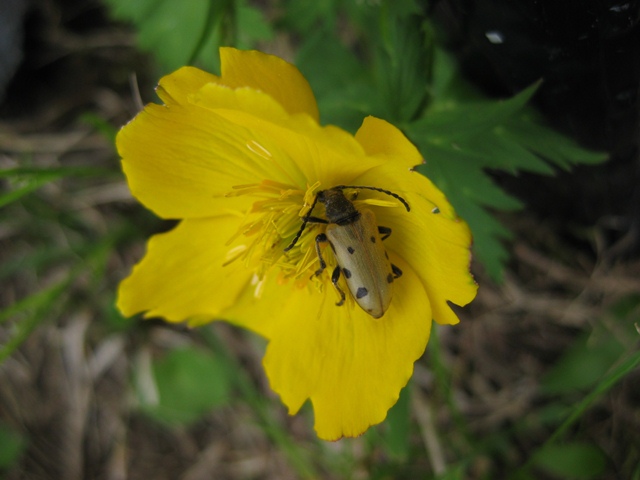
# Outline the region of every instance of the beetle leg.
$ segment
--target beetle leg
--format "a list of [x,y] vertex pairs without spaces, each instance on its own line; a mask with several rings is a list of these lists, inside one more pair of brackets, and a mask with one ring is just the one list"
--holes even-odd
[[400,268],[393,264],[391,264],[392,271],[394,276],[394,278],[399,278],[403,273],[401,269]]
[[326,268],[326,263],[322,256],[320,248],[320,244],[328,242],[328,238],[327,238],[326,234],[322,233],[317,235],[315,239],[316,247],[316,251],[320,264],[320,268],[313,274],[318,277]]
[[381,240],[384,240],[390,236],[392,232],[392,229],[388,227],[380,226],[378,226],[378,231],[381,236]]
[[[320,263],[320,267],[311,277],[320,275],[327,267],[326,263],[322,256],[320,248],[320,244],[329,242],[330,243],[326,235],[323,233],[317,235],[315,240],[316,244],[316,250]],[[338,285],[338,281],[340,277],[341,270],[340,266],[336,266],[332,273],[331,278],[332,283],[338,292],[341,298],[339,302],[335,304],[340,307],[344,304],[346,297],[344,292]]]
[[340,277],[341,270],[340,266],[336,266],[332,274],[331,279],[332,282],[334,286],[340,295],[341,299],[340,300],[336,305],[341,307],[344,303],[346,298],[345,295],[344,291],[338,286],[338,281]]

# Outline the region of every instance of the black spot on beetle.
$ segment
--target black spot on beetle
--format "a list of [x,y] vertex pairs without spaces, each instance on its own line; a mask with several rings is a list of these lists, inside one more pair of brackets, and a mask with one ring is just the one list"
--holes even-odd
[[375,236],[371,236],[370,239],[372,243],[376,243],[376,239]]
[[368,296],[368,290],[364,287],[359,287],[356,293],[356,298],[359,299],[365,297],[367,294]]
[[352,274],[351,271],[345,268],[342,269],[344,275],[346,279],[348,279],[350,278]]
[[350,254],[353,254],[355,251],[356,250],[352,247],[350,245],[347,249]]
[[390,283],[388,284],[393,283],[394,279],[393,274],[391,273],[389,273],[387,277],[387,282]]
[[385,255],[386,259],[389,259],[388,253],[385,251]]

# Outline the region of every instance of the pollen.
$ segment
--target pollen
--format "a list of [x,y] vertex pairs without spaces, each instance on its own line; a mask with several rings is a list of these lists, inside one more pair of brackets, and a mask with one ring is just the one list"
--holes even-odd
[[[235,185],[225,196],[249,196],[254,200],[244,215],[244,219],[239,228],[226,242],[229,247],[223,265],[227,266],[235,262],[242,262],[246,268],[254,272],[256,283],[255,296],[261,295],[261,283],[267,274],[275,269],[278,281],[285,283],[292,278],[296,287],[303,287],[309,284],[310,275],[317,269],[317,256],[315,252],[315,239],[319,226],[309,226],[302,234],[294,249],[285,253],[285,248],[300,228],[303,216],[307,213],[315,197],[315,190],[320,186],[319,182],[303,190],[295,186],[271,180],[264,180],[258,183]],[[259,150],[260,145],[254,142],[248,148]]]

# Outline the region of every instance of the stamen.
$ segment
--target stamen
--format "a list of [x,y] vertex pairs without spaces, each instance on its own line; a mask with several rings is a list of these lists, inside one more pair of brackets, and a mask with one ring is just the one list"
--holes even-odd
[[264,147],[255,140],[250,140],[246,143],[246,147],[252,152],[257,155],[261,157],[269,160],[272,158],[272,154]]
[[254,296],[256,299],[260,299],[264,290],[264,286],[265,282],[264,283],[264,278],[262,278],[256,283],[254,291]]
[[[253,294],[257,297],[262,294],[264,281],[271,271],[277,272],[278,281],[285,283],[293,280],[293,285],[302,288],[309,284],[309,278],[317,267],[317,257],[313,243],[318,227],[310,225],[303,233],[296,249],[290,252],[283,251],[286,245],[285,239],[290,239],[300,227],[301,215],[305,215],[313,203],[320,181],[304,190],[291,185],[267,179],[256,183],[235,185],[226,196],[250,196],[253,200],[245,214],[244,220],[233,235],[226,241],[229,248],[224,265],[241,260],[247,268],[254,273],[255,289]],[[314,280],[315,288],[323,288],[326,278]]]
[[304,195],[302,210],[301,208],[299,212],[299,216],[301,217],[305,216],[308,212],[309,208],[313,205],[315,198],[317,194],[316,190],[322,183],[318,181],[309,187],[309,185]]
[[239,245],[234,247],[227,252],[223,266],[227,266],[228,265],[240,257],[247,249],[247,245]]

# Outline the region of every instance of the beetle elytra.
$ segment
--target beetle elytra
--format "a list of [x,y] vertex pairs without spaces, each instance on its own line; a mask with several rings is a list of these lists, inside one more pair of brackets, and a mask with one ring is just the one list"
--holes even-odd
[[[390,191],[370,186],[354,186],[340,185],[317,193],[309,211],[305,216],[300,229],[285,251],[289,251],[297,242],[308,223],[319,223],[327,225],[325,232],[317,235],[315,241],[320,267],[314,275],[318,276],[325,270],[327,265],[322,255],[321,244],[328,243],[332,248],[337,264],[331,275],[331,281],[341,297],[337,305],[342,307],[347,297],[338,284],[340,276],[344,276],[349,290],[357,304],[366,312],[374,318],[382,317],[390,305],[394,280],[402,275],[402,271],[390,262],[388,255],[382,243],[391,233],[390,228],[377,225],[374,213],[366,208],[356,209],[355,204],[344,195],[343,189],[367,189],[381,192],[393,197],[402,203],[406,210],[410,212],[410,206],[402,197]],[[326,219],[312,216],[317,202],[324,204]]]

